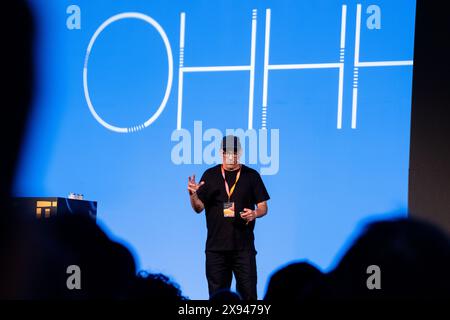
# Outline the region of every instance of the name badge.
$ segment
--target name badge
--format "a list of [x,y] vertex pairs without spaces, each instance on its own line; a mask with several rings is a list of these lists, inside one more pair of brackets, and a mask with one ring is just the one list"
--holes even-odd
[[228,217],[227,218],[231,217],[235,217],[235,209],[234,202],[224,202],[223,211],[224,217]]

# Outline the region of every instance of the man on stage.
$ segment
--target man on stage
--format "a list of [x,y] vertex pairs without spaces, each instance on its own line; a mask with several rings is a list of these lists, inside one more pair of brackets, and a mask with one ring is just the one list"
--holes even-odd
[[223,163],[206,170],[198,184],[195,180],[195,175],[189,177],[188,188],[191,205],[195,212],[200,213],[204,208],[207,221],[206,262],[206,273],[210,298],[218,291],[222,289],[230,289],[233,272],[235,277],[237,290],[243,300],[257,300],[257,287],[256,252],[254,244],[254,235],[255,219],[265,216],[268,210],[267,201],[270,197],[258,172],[238,162],[242,153],[239,137],[231,136],[225,136],[221,145]]

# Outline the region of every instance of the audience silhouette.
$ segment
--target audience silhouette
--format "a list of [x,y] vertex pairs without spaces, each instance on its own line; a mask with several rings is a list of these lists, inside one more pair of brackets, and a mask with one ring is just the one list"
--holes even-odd
[[[1,61],[6,61],[2,68],[3,77],[9,79],[4,99],[9,107],[8,120],[9,126],[0,126],[1,133],[8,138],[2,153],[0,171],[0,210],[0,258],[0,299],[126,299],[151,301],[160,300],[177,302],[186,300],[179,287],[163,274],[136,273],[135,261],[130,251],[123,245],[112,240],[91,218],[81,215],[57,216],[42,222],[21,214],[10,205],[11,187],[32,95],[33,81],[32,52],[34,29],[33,20],[25,1],[16,0],[4,3],[1,31],[3,42],[8,43],[8,50],[1,50]],[[265,297],[266,302],[301,302],[328,299],[450,299],[450,241],[448,235],[429,223],[408,218],[369,223],[345,254],[334,270],[324,274],[308,262],[293,263],[275,272],[270,279]],[[70,265],[79,266],[82,275],[81,290],[72,290],[67,287]],[[211,301],[231,303],[241,301],[241,296],[227,289],[211,297]],[[378,270],[380,274],[377,281],[375,274]],[[373,286],[372,280],[379,283]],[[14,29],[14,36],[9,30]]]
[[264,300],[269,303],[274,302],[292,302],[301,301],[309,297],[310,293],[313,289],[314,285],[321,279],[323,278],[323,274],[319,269],[307,262],[296,262],[298,263],[293,263],[275,272],[270,278],[266,294]]
[[[328,279],[323,287],[323,297],[330,299],[422,299],[450,298],[450,278],[448,270],[450,270],[450,241],[448,235],[434,226],[428,223],[411,218],[401,218],[391,220],[374,222],[368,225],[345,254],[335,269],[329,273]],[[369,290],[370,275],[376,271],[367,270],[371,266],[379,267],[380,280],[380,289],[373,288]]]

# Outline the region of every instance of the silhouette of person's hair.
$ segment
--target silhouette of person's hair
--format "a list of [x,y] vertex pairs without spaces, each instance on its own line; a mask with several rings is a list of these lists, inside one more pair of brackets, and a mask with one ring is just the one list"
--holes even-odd
[[[80,214],[55,216],[44,221],[32,220],[28,221],[24,220],[14,225],[17,236],[9,238],[7,245],[1,248],[2,260],[6,262],[0,265],[2,281],[0,296],[5,299],[126,299],[133,283],[135,275],[135,265],[133,257],[127,248],[120,244],[111,240],[91,218]],[[78,274],[74,275],[73,267],[78,269]],[[72,285],[78,281],[79,286],[72,287]]]
[[322,273],[319,269],[307,262],[296,262],[280,269],[273,274],[270,279],[264,300],[268,302],[272,302],[276,301],[281,302],[290,302],[302,300],[308,297],[310,291],[318,280],[322,277]]
[[[343,257],[338,265],[329,275],[329,280],[324,288],[325,297],[330,298],[371,299],[376,298],[385,299],[408,298],[450,298],[450,241],[447,235],[436,227],[425,222],[407,218],[393,220],[376,222],[369,224]],[[376,271],[368,270],[369,265],[379,267],[379,289],[373,287],[376,283],[376,278],[369,279]]]
[[236,292],[234,292],[229,289],[223,288],[225,289],[221,289],[216,292],[210,297],[210,301],[215,302],[239,302],[242,300],[240,295]]
[[[125,299],[135,276],[135,265],[134,260],[129,250],[119,243],[112,241],[90,217],[79,214],[55,216],[47,220],[21,224],[22,231],[28,231],[24,236],[26,241],[16,245],[18,249],[15,255],[16,261],[15,267],[22,271],[15,276],[16,284],[21,290],[15,293],[14,298],[25,299]],[[76,266],[80,271],[79,276],[81,287],[73,289],[69,285],[73,272],[70,272],[69,266]]]
[[186,300],[186,297],[183,296],[180,289],[178,285],[173,282],[166,276],[160,273],[156,274],[152,274],[145,271],[140,271],[135,278],[131,293],[129,296],[130,299],[153,301],[158,300],[170,301],[174,302],[179,301]]

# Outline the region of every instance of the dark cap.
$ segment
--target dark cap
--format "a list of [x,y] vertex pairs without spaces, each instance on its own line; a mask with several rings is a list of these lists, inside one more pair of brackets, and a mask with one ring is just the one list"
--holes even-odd
[[241,150],[241,146],[239,138],[237,136],[229,135],[223,137],[221,145],[221,148],[223,151],[238,152]]

